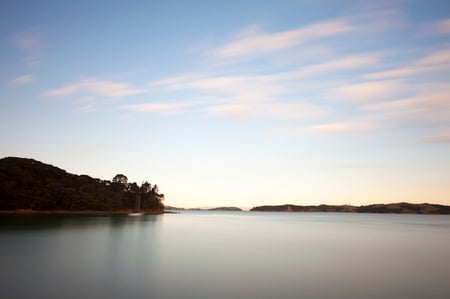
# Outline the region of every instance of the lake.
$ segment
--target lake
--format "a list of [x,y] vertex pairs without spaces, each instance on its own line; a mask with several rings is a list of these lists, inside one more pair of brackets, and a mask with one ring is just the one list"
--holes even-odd
[[113,298],[186,299],[309,298],[343,298],[347,299],[382,298],[450,298],[450,216],[428,215],[354,214],[328,213],[201,212],[187,211],[176,214],[152,215],[133,217],[122,215],[105,216],[43,215],[0,215],[0,289],[2,298]]

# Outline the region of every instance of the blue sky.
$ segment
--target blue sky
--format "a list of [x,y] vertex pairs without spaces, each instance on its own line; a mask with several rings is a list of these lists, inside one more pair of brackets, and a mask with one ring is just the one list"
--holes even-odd
[[247,207],[265,204],[362,204],[406,201],[450,204],[450,1],[346,1],[268,1],[94,1],[4,1],[0,6],[0,116],[2,120],[0,156],[31,157],[75,173],[110,179],[117,173],[125,173],[131,181],[157,183],[170,205],[186,207],[209,207],[221,205]]

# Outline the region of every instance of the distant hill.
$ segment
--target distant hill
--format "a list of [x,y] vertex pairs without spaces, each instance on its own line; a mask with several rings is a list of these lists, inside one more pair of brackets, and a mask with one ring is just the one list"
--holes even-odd
[[285,205],[280,205],[258,206],[251,209],[250,211],[266,211],[287,212],[355,212],[356,208],[355,206],[345,205],[328,205],[306,206],[287,204],[283,204]]
[[400,203],[392,203],[390,204],[376,204],[358,207],[356,212],[363,213],[390,213],[413,214],[450,214],[450,206],[434,204],[422,203],[424,204]]
[[237,207],[218,207],[214,208],[208,209],[210,211],[241,211],[243,210]]
[[189,208],[189,209],[174,207],[165,205],[165,209],[170,210],[179,210],[198,211],[241,211],[243,210],[237,207],[219,207],[206,209],[202,208]]
[[378,204],[362,206],[340,205],[328,205],[306,206],[286,204],[284,205],[262,206],[258,206],[251,209],[251,211],[278,212],[345,212],[368,213],[385,213],[408,214],[450,214],[450,206],[441,205],[424,203],[425,204],[397,203],[393,203],[391,204]]
[[80,211],[95,210],[104,211],[130,210],[135,208],[136,198],[140,196],[141,210],[163,210],[163,203],[164,195],[159,193],[157,185],[153,186],[147,182],[139,186],[135,183],[128,183],[127,177],[122,174],[116,175],[112,181],[93,178],[89,176],[71,174],[62,169],[31,159],[8,157],[0,160],[0,210],[20,210],[25,209],[50,211],[55,210]]

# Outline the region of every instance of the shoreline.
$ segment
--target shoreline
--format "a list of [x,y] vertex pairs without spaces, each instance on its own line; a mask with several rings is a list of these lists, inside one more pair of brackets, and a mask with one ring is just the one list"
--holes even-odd
[[[0,214],[52,214],[65,215],[63,214],[72,215],[127,215],[133,213],[133,210],[129,209],[125,210],[110,210],[112,211],[104,210],[44,210],[22,209],[17,210],[0,210]],[[167,213],[165,210],[154,209],[156,210],[144,210],[140,211],[140,213],[152,215],[164,214]]]

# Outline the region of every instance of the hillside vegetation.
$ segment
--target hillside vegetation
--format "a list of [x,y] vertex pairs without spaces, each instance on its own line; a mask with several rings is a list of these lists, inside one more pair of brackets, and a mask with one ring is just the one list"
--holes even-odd
[[139,186],[135,183],[128,183],[127,177],[122,174],[116,175],[111,181],[98,179],[85,175],[79,175],[71,174],[59,168],[31,159],[8,157],[0,160],[0,210],[17,210],[21,209],[44,210],[66,210],[71,211],[96,210],[103,211],[126,210],[135,209],[136,197],[140,196],[141,210],[162,210],[164,195],[159,193],[157,185],[152,185],[146,182]]
[[368,213],[384,213],[407,214],[450,214],[450,206],[441,205],[424,203],[423,204],[401,203],[394,203],[390,204],[377,204],[362,206],[340,205],[325,205],[309,206],[293,205],[289,204],[281,205],[260,206],[252,208],[251,211],[261,211],[284,212],[345,212]]

